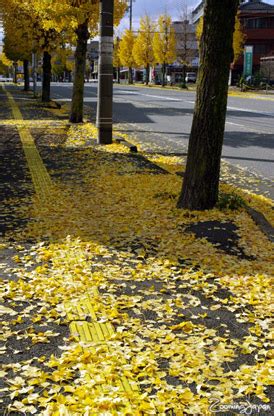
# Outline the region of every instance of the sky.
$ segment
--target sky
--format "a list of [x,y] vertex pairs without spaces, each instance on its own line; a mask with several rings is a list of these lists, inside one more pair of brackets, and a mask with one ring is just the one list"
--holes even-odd
[[133,3],[133,14],[136,16],[141,16],[146,13],[152,17],[156,17],[166,11],[170,15],[175,16],[179,15],[182,10],[187,6],[188,8],[192,8],[200,2],[196,0],[151,0],[153,1],[145,0],[136,0]]
[[[133,0],[133,26],[138,28],[139,24],[139,19],[147,13],[151,18],[156,20],[159,15],[166,12],[175,20],[180,18],[180,14],[182,14],[182,10],[186,7],[190,10],[199,3],[199,0]],[[123,31],[123,30],[129,27],[129,19],[128,14],[122,21],[118,29]]]
[[[199,0],[133,0],[133,26],[138,29],[139,23],[139,18],[147,14],[156,20],[159,15],[166,12],[171,15],[174,20],[179,19],[182,14],[182,10],[186,7],[190,12],[198,3],[199,5]],[[122,20],[118,30],[121,32],[129,27],[129,17],[127,14]],[[269,4],[274,5],[274,0],[264,0]],[[2,34],[0,33],[0,39]]]
[[[159,15],[165,13],[165,11],[170,15],[171,15],[174,20],[179,19],[182,14],[182,10],[186,7],[190,11],[197,5],[199,4],[199,0],[133,0],[133,26],[138,28],[139,24],[139,18],[147,14],[156,20]],[[129,19],[128,14],[122,21],[119,27],[119,31],[123,31],[125,29],[129,27]],[[274,0],[265,0],[266,3],[274,5]]]

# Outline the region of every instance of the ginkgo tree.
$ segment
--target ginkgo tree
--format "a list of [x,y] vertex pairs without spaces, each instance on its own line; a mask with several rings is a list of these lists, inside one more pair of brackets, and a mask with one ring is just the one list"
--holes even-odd
[[155,57],[156,62],[162,65],[162,86],[165,87],[166,73],[166,68],[167,64],[173,63],[176,59],[176,41],[174,29],[172,27],[172,22],[171,17],[166,14],[160,16],[158,20],[158,26],[153,39],[153,49]]
[[7,58],[5,54],[5,53],[2,52],[0,55],[0,73],[6,75],[8,78],[10,71],[11,66],[12,68],[12,61]]
[[22,51],[18,50],[11,37],[7,35],[4,39],[4,44],[3,49],[4,53],[7,58],[11,63],[11,67],[13,68],[13,82],[17,84],[17,81],[18,61],[22,59]]
[[137,65],[143,65],[146,70],[146,74],[145,81],[148,86],[149,81],[149,77],[150,67],[154,62],[155,60],[153,48],[153,39],[155,28],[155,26],[148,15],[147,15],[140,19],[140,27],[138,31],[138,34],[135,41],[133,49],[133,55]]
[[[31,54],[31,48],[32,40],[28,29],[29,23],[27,15],[22,14],[19,19],[18,9],[13,1],[4,4],[6,8],[2,7],[3,26],[5,35],[4,40],[4,48],[5,56],[13,63],[14,71],[14,81],[17,82],[17,61],[23,60],[25,85],[23,89],[28,90],[29,88],[29,61]],[[3,6],[3,1],[1,1],[0,6]]]
[[227,105],[228,85],[230,66],[234,59],[233,44],[233,36],[239,0],[205,0],[203,32],[201,37],[200,54],[200,65],[198,73],[198,78],[196,100],[189,142],[186,169],[182,188],[177,207],[194,210],[206,210],[212,208],[217,204],[218,198],[221,158],[224,135]]
[[120,73],[121,63],[119,51],[120,47],[120,40],[119,36],[116,36],[114,40],[113,55],[113,65],[116,69],[117,75],[117,81],[120,85]]
[[135,39],[135,36],[132,30],[126,30],[123,35],[120,42],[119,51],[119,57],[122,64],[123,65],[128,67],[128,83],[132,85],[133,81],[132,68],[136,65],[135,60],[133,52]]
[[74,67],[74,62],[71,58],[72,54],[72,49],[64,45],[62,47],[57,49],[54,54],[52,60],[52,69],[53,75],[59,79],[63,79],[67,74],[69,78],[70,80],[71,78],[71,72],[73,71]]
[[[75,54],[75,63],[73,87],[71,111],[70,116],[70,121],[74,123],[82,122],[83,116],[84,73],[85,72],[87,45],[88,40],[93,37],[98,33],[99,10],[99,0],[30,0],[33,7],[39,14],[42,26],[47,30],[53,28],[60,33],[65,33],[68,42],[76,45]],[[127,0],[115,0],[114,17],[115,24],[119,22],[126,10]]]
[[8,2],[1,0],[1,10],[3,11],[4,21],[4,28],[7,38],[5,43],[8,44],[8,42],[14,44],[14,51],[17,51],[18,55],[24,57],[24,54],[30,55],[31,52],[41,52],[43,56],[43,71],[42,94],[42,101],[46,102],[50,101],[51,60],[51,54],[63,40],[62,37],[62,33],[57,32],[53,27],[46,27],[41,24],[41,14],[33,7],[34,5],[33,0],[27,2],[23,2],[19,0],[11,0]]

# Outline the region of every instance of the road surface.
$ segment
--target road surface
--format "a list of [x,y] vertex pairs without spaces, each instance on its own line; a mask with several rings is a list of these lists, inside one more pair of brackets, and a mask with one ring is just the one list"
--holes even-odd
[[[148,150],[176,153],[183,153],[187,151],[188,139],[191,127],[196,92],[155,89],[157,88],[140,88],[124,85],[114,85],[114,123],[118,124],[119,129],[136,138]],[[273,180],[274,146],[274,94],[271,98],[257,99],[229,97],[223,152],[222,157],[234,165],[251,171],[269,180]],[[71,100],[72,85],[67,83],[52,84],[52,98],[66,102]],[[97,84],[85,84],[85,104],[92,107],[93,111],[92,121],[95,121],[97,94]]]

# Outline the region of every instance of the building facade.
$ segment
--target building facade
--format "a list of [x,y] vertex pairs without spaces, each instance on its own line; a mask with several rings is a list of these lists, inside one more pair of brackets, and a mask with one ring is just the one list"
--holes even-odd
[[274,85],[274,53],[273,55],[265,57],[262,57],[260,60],[260,70],[263,77],[266,78],[267,82],[270,84]]
[[[243,2],[239,7],[239,16],[244,34],[245,34],[245,46],[253,46],[253,65],[252,72],[254,76],[259,73],[261,69],[261,58],[273,55],[274,53],[274,6],[259,0],[250,0],[247,2]],[[233,66],[233,78],[234,82],[243,74],[244,57],[243,53],[238,60]]]
[[198,43],[196,37],[196,28],[194,24],[190,23],[191,22],[187,19],[180,21],[174,21],[172,24],[172,28],[174,29],[176,40],[176,49],[177,61],[183,64],[188,67],[197,66],[198,48]]
[[192,13],[192,21],[194,25],[198,25],[196,24],[198,23],[200,18],[203,16],[204,8],[204,0],[201,0],[193,10]]
[[[261,58],[273,55],[274,53],[274,6],[260,0],[241,0],[239,8],[239,16],[244,34],[245,34],[245,46],[253,46],[253,72],[254,75],[260,71]],[[244,57],[243,53],[232,67],[232,82],[235,82],[243,75]],[[197,24],[201,16],[203,15],[204,1],[201,1],[193,11],[192,16],[193,23]]]

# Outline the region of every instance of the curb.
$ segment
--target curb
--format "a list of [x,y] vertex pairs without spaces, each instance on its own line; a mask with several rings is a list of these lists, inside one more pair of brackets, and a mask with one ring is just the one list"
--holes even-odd
[[[271,242],[274,242],[274,228],[268,221],[262,213],[249,206],[246,205],[245,208],[247,212],[255,223]],[[175,173],[176,175],[181,177],[184,178],[184,176],[185,172],[184,172],[179,171]],[[170,172],[162,168],[161,168],[165,173],[169,174]],[[185,155],[187,155],[182,153],[181,152],[180,156]],[[153,163],[153,165],[157,166],[160,168],[157,164]],[[145,158],[151,163],[152,163],[149,159]],[[175,155],[179,155],[177,154],[175,153]]]
[[114,137],[116,136],[113,137],[114,141],[115,142],[124,146],[130,150],[130,152],[137,153],[138,153],[138,151],[137,146],[129,142],[122,138],[118,137]]
[[268,222],[264,215],[253,208],[246,206],[245,208],[248,213],[256,224],[260,229],[267,237],[271,242],[274,242],[274,229],[272,225]]

